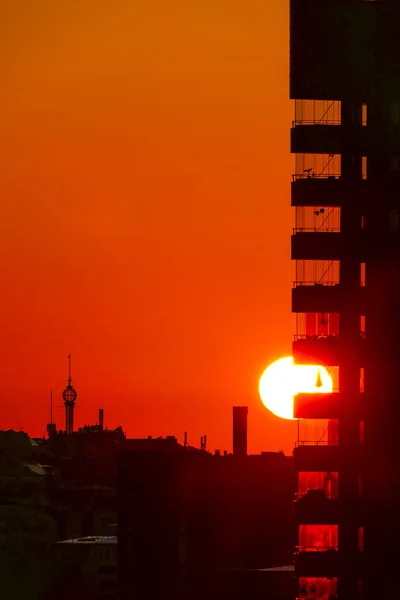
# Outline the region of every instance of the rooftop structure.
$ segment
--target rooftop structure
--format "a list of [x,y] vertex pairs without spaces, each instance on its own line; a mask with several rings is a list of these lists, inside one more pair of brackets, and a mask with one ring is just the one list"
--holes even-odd
[[50,592],[49,597],[56,597],[62,600],[73,597],[89,599],[93,598],[100,599],[111,599],[117,598],[117,538],[113,536],[87,536],[78,538],[64,540],[55,543],[53,549],[55,563],[57,567],[54,571],[54,583],[53,588]]

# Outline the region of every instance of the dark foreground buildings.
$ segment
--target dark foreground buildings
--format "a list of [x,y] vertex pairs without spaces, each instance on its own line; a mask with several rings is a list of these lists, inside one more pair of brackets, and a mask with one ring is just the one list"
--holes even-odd
[[293,484],[292,459],[278,452],[251,456],[242,454],[224,455],[185,449],[182,445],[181,450],[172,454],[158,450],[126,451],[119,456],[118,564],[120,585],[120,600],[128,600],[132,598],[188,600],[248,600],[287,598],[294,594],[293,573],[269,573],[264,569],[277,565],[286,565],[292,561],[293,535],[292,512]]
[[[326,422],[314,440],[302,434],[294,455],[299,484],[299,499],[296,505],[298,548],[295,563],[299,597],[350,600],[399,598],[398,565],[400,530],[399,494],[400,490],[400,190],[400,2],[390,1],[291,0],[290,95],[295,101],[295,119],[291,133],[291,149],[296,155],[296,168],[292,186],[292,204],[296,209],[296,227],[292,240],[292,258],[297,261],[292,307],[297,316],[297,330],[293,350],[295,362],[319,364],[333,368],[336,391],[322,400],[304,395],[297,397],[297,416]],[[305,432],[306,420],[300,425]]]

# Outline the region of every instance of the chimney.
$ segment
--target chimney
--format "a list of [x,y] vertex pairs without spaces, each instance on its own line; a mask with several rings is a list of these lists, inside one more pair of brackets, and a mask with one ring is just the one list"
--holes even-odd
[[99,409],[99,422],[100,430],[103,431],[104,429],[104,409],[100,408],[102,409]]
[[233,406],[233,455],[247,456],[247,424],[248,406]]

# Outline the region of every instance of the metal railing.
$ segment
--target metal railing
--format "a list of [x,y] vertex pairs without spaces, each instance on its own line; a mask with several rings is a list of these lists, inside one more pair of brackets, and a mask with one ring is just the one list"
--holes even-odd
[[293,282],[293,287],[309,286],[322,287],[330,287],[340,285],[340,281],[339,280],[331,281],[326,281],[322,282],[313,280],[309,281],[303,280],[297,280]]
[[320,596],[316,596],[314,595],[310,596],[304,595],[306,596],[298,596],[297,595],[296,600],[308,600],[309,597],[310,599],[311,600],[327,600],[331,598],[337,599],[337,597],[335,594],[334,596],[328,595],[324,594],[326,595]]
[[311,170],[310,173],[299,173],[292,174],[292,181],[295,181],[299,179],[303,179],[310,180],[310,179],[331,180],[335,179],[336,180],[341,178],[341,174],[315,173],[311,173]]
[[299,440],[295,441],[295,448],[306,446],[337,446],[337,444],[333,444],[329,443],[329,440],[325,439],[320,439],[318,440]]
[[335,340],[339,339],[339,334],[294,334],[294,341],[303,340],[330,340],[335,339]]
[[[315,341],[316,340],[336,340],[340,339],[340,334],[301,334],[297,333],[293,335],[294,341],[305,340]],[[365,331],[359,331],[360,339],[364,340],[366,337]]]
[[301,545],[295,547],[298,553],[299,552],[337,552],[338,550],[338,546],[301,546]]
[[328,119],[323,117],[320,119],[296,119],[292,121],[292,127],[300,126],[307,125],[305,126],[314,125],[318,125],[318,126],[322,125],[335,126],[341,125],[341,121],[337,119]]
[[323,500],[327,500],[338,499],[338,495],[330,493],[330,494],[326,493],[324,489],[320,488],[312,488],[304,492],[299,492],[295,493],[295,502],[301,499],[310,498],[310,500],[316,498]]
[[319,226],[320,227],[314,226],[316,227],[294,227],[293,230],[293,234],[301,232],[320,232],[324,233],[331,232],[340,232],[340,227],[338,226],[325,226],[327,227]]

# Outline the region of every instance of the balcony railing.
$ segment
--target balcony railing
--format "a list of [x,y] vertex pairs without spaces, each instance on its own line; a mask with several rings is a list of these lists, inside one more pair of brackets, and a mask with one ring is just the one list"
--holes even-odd
[[329,500],[338,498],[337,493],[335,496],[334,494],[325,492],[325,490],[321,488],[311,488],[304,492],[299,492],[295,493],[295,501],[303,500],[312,502],[316,500],[320,501]]
[[332,125],[334,126],[341,125],[341,121],[337,119],[333,120],[334,119],[323,118],[321,119],[311,119],[307,120],[303,119],[296,119],[292,121],[292,127],[308,125]]
[[308,600],[308,598],[312,599],[313,600],[337,600],[337,596],[335,595],[329,595],[317,596],[313,595],[311,596],[298,596],[297,595],[296,600]]
[[340,280],[328,281],[318,281],[312,280],[308,281],[302,280],[297,280],[293,282],[293,287],[306,286],[324,287],[329,286],[335,286],[340,284]]
[[316,232],[320,233],[320,232],[324,233],[331,232],[340,232],[340,227],[338,226],[318,226],[320,227],[314,226],[316,227],[294,227],[293,230],[293,234],[295,234],[301,232]]
[[338,444],[335,444],[329,443],[329,440],[325,439],[321,440],[299,440],[295,441],[295,448],[306,446],[335,446]]
[[317,173],[311,171],[309,172],[308,172],[292,174],[292,181],[295,181],[301,179],[305,179],[309,180],[311,179],[336,180],[341,178],[340,174]]
[[338,551],[338,547],[326,546],[328,547],[320,546],[296,546],[296,549],[297,553],[306,552],[336,552]]
[[335,334],[315,334],[311,335],[305,334],[294,334],[294,341],[303,340],[335,340],[339,339],[339,335]]
[[[340,336],[338,334],[320,335],[316,334],[312,335],[302,334],[294,334],[293,339],[294,337],[294,341],[305,340],[315,341],[316,340],[331,340],[331,341],[340,339]],[[360,339],[365,339],[366,336],[365,331],[359,331]]]

